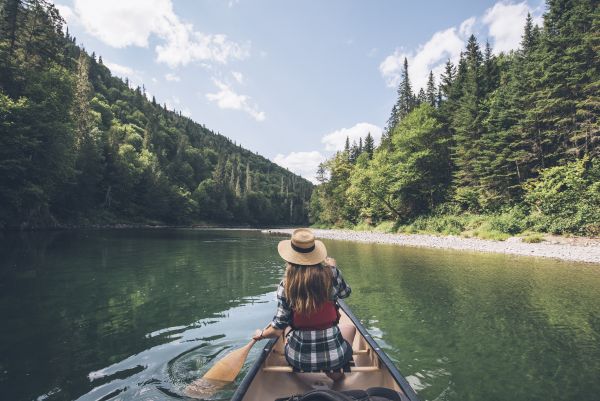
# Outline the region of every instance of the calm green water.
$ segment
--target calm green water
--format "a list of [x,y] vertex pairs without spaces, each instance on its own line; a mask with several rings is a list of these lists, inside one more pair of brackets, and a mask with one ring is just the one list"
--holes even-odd
[[[245,231],[162,230],[117,230],[16,234],[0,236],[0,400],[180,400],[182,387],[208,369],[212,360],[226,350],[246,343],[253,329],[261,327],[272,317],[275,308],[274,291],[284,269],[275,249],[280,238]],[[335,256],[353,290],[349,303],[424,400],[600,400],[600,266],[515,257],[326,241],[330,255]],[[228,399],[237,383],[216,395],[214,399]]]

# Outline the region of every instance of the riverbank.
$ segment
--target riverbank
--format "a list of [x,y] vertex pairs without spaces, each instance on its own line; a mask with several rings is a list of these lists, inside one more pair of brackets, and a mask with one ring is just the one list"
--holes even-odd
[[[519,237],[511,237],[504,241],[497,241],[474,238],[467,238],[455,236],[440,236],[420,234],[398,234],[369,231],[356,231],[332,229],[314,229],[315,235],[319,238],[385,244],[391,244],[404,246],[471,251],[551,258],[569,261],[596,263],[600,264],[600,239],[592,238],[571,238],[551,236],[544,237],[543,241],[538,243],[526,243]],[[294,229],[269,229],[262,232],[273,234],[290,234]]]

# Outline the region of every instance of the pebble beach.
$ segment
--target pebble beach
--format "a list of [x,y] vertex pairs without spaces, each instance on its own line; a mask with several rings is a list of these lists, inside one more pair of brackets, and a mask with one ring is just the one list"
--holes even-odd
[[[600,264],[600,240],[592,238],[570,238],[547,236],[543,242],[537,243],[525,243],[518,237],[512,237],[504,241],[498,241],[452,236],[440,236],[420,234],[398,234],[369,231],[358,231],[331,229],[313,229],[317,238],[406,246],[470,251],[550,258],[569,261],[593,263]],[[269,234],[291,234],[294,229],[269,229],[262,232]]]

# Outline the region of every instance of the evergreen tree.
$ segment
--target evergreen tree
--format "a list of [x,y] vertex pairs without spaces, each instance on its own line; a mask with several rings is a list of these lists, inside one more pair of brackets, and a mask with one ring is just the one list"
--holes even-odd
[[354,140],[350,149],[348,158],[350,162],[350,163],[354,164],[360,154],[359,147],[356,142],[355,140]]
[[488,41],[485,48],[484,54],[482,75],[483,77],[483,93],[486,95],[490,93],[497,88],[499,80],[499,73],[498,69],[496,65],[496,59],[492,52],[492,48]]
[[431,106],[435,107],[437,104],[437,94],[434,77],[432,72],[431,70],[428,78],[426,96],[426,100]]
[[408,63],[406,57],[404,60],[400,84],[397,92],[398,96],[396,107],[397,116],[394,122],[394,126],[403,118],[410,113],[415,106],[415,96],[412,89],[408,72]]
[[374,149],[374,141],[370,132],[368,132],[367,136],[366,136],[363,149],[364,149],[364,152],[368,154],[368,158],[372,160]]
[[427,96],[423,88],[421,88],[418,93],[416,103],[416,105],[420,105],[423,104],[427,102]]
[[394,104],[391,111],[390,116],[387,121],[382,133],[380,146],[388,149],[391,145],[391,133],[393,130],[397,121],[398,115],[396,104]]
[[252,192],[252,179],[250,167],[249,163],[247,163],[246,167],[246,171],[245,178],[246,176],[245,192],[248,193]]
[[[482,126],[481,122],[482,116],[481,110],[482,92],[481,85],[482,79],[482,56],[475,36],[471,35],[468,41],[464,62],[464,70],[459,70],[458,80],[462,78],[462,92],[452,122],[454,133],[453,161],[457,168],[455,172],[455,185],[459,188],[469,191],[469,203],[467,207],[478,207],[471,201],[473,197],[472,193],[479,184],[480,166],[476,161],[481,151],[479,142],[482,132]],[[462,197],[460,193],[456,195]]]
[[444,99],[451,99],[453,93],[451,91],[452,85],[455,79],[456,69],[453,64],[449,59],[445,65],[445,69],[441,76],[441,80],[440,87]]
[[319,163],[317,171],[316,176],[317,181],[322,184],[323,183],[327,181],[326,175],[326,171],[325,166],[323,163]]

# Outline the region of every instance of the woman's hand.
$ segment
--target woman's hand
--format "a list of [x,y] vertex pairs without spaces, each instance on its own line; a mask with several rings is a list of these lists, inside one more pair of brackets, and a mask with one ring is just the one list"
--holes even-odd
[[283,330],[274,328],[270,323],[265,329],[261,330],[256,330],[252,338],[256,341],[259,341],[263,339],[271,338],[275,338],[280,336],[283,334]]
[[259,330],[257,329],[252,337],[255,341],[259,341],[263,339],[265,339],[264,338],[263,334],[264,330]]
[[336,260],[330,257],[327,257],[324,262],[326,265],[332,267],[336,267],[337,265],[337,264]]

